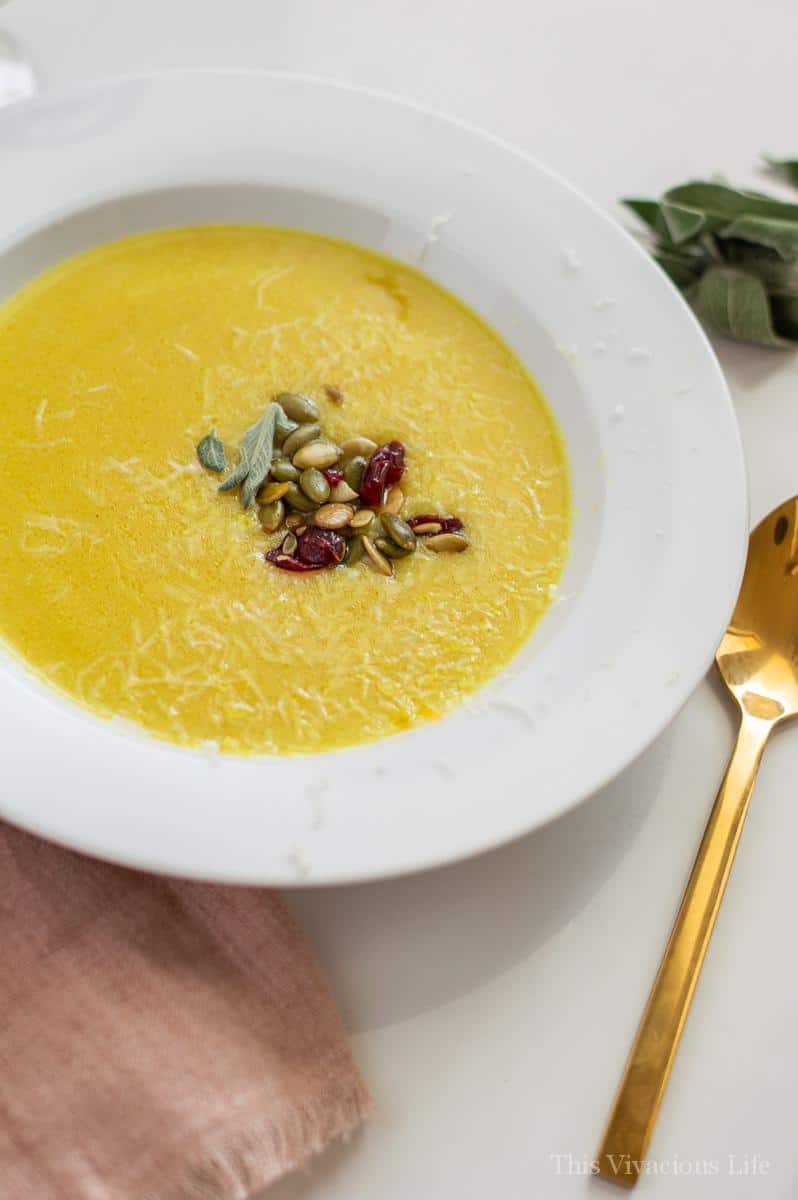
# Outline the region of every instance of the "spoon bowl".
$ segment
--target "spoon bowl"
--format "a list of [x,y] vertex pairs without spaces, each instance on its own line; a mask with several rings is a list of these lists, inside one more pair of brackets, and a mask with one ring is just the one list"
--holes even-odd
[[778,722],[798,714],[798,497],[785,502],[762,520],[751,535],[743,583],[730,626],[719,647],[716,660],[721,676],[743,711],[756,718]]

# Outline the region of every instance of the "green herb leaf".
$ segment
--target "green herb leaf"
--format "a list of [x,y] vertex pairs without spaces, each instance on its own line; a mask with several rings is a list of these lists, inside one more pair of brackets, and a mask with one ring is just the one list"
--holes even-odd
[[226,461],[224,446],[214,429],[198,443],[196,450],[198,459],[203,467],[213,472],[220,473],[225,469]]
[[783,177],[793,185],[798,186],[798,159],[779,159],[764,155],[764,159],[772,169]]
[[227,492],[240,485],[240,496],[242,507],[247,508],[251,505],[258,491],[268,477],[273,457],[276,436],[285,436],[297,428],[297,424],[288,418],[279,404],[271,402],[260,419],[245,433],[241,446],[239,463],[220,487],[218,491]]
[[707,265],[704,259],[663,249],[654,254],[655,259],[676,285],[678,287],[683,289],[695,282]]
[[658,235],[662,232],[660,205],[657,201],[635,198],[624,198],[620,201],[633,212]]
[[714,331],[742,340],[768,346],[784,346],[789,343],[777,334],[774,328],[767,291],[760,280],[744,271],[735,268],[711,266],[687,292],[697,314]]
[[705,217],[699,210],[680,205],[635,198],[629,198],[621,201],[633,212],[664,242],[677,246],[693,238],[705,228]]
[[703,214],[707,229],[716,230],[727,225],[737,217],[748,216],[760,216],[775,220],[798,221],[798,205],[764,197],[760,194],[733,189],[723,184],[695,181],[670,189],[665,195],[664,202],[697,210]]
[[798,262],[798,221],[786,221],[751,215],[744,215],[734,219],[729,225],[717,230],[717,236],[724,238],[735,238],[772,249],[786,262]]

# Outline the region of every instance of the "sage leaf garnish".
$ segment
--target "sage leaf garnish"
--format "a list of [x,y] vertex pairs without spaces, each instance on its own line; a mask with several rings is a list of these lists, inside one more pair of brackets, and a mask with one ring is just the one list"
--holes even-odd
[[773,325],[767,292],[761,281],[743,271],[728,267],[713,266],[706,271],[688,293],[696,313],[717,331],[740,340],[754,341],[762,345],[783,346],[787,344],[786,340],[778,336]]
[[271,468],[276,438],[285,436],[297,428],[297,424],[288,418],[279,404],[271,401],[263,415],[245,434],[241,445],[239,462],[219,488],[219,492],[226,492],[240,486],[240,498],[243,509],[250,508],[258,491],[268,477]]
[[198,460],[204,468],[217,473],[222,472],[226,466],[226,459],[224,446],[214,429],[199,442],[196,449]]
[[[798,206],[754,191],[737,189],[719,180],[695,180],[668,190],[660,200],[633,198],[622,201],[646,227],[655,260],[689,300],[698,315],[711,331],[739,340],[772,347],[788,347],[798,344]],[[768,160],[773,166],[798,187],[798,159]]]

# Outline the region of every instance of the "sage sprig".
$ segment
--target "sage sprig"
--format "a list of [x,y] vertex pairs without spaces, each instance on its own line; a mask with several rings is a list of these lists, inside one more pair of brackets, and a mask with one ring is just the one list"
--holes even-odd
[[239,462],[219,488],[219,492],[227,492],[239,486],[242,507],[246,509],[252,504],[258,491],[270,473],[276,438],[284,438],[298,427],[298,423],[288,418],[280,404],[272,401],[267,407],[262,417],[245,433],[240,450]]
[[[740,340],[777,348],[798,345],[798,206],[756,192],[736,189],[717,181],[694,181],[670,189],[659,201],[632,198],[622,201],[647,226],[655,259],[689,300],[698,316],[712,331]],[[798,186],[798,160],[767,160]]]
[[226,468],[226,459],[224,446],[214,429],[197,444],[197,456],[200,463],[203,467],[219,474]]

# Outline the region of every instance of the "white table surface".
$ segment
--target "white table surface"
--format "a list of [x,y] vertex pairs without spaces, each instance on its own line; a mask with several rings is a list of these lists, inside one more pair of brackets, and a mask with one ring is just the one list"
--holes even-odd
[[[616,1193],[586,1175],[629,1044],[732,742],[734,717],[713,681],[706,681],[654,747],[598,797],[539,834],[472,862],[421,877],[348,889],[296,892],[291,901],[331,978],[379,1112],[365,1134],[269,1193],[277,1200],[439,1200],[443,1197],[562,1200]],[[670,3],[486,0],[334,0],[14,0],[0,11],[0,25],[27,44],[45,88],[58,88],[100,76],[174,66],[246,66],[297,70],[366,84],[413,97],[491,129],[549,163],[610,210],[619,193],[649,194],[701,172],[722,171],[737,182],[756,184],[759,151],[798,155],[796,1],[674,0]],[[798,1196],[798,1045],[794,999],[798,977],[795,935],[798,731],[777,736],[766,756],[740,851],[651,1149],[659,1173],[640,1183],[640,1197],[786,1200]],[[753,521],[798,490],[798,356],[720,346],[719,351],[733,389],[748,459]]]

